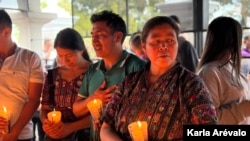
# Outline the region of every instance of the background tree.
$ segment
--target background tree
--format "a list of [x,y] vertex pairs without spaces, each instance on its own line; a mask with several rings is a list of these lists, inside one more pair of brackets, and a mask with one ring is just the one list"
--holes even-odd
[[[77,20],[73,26],[76,30],[80,32],[83,37],[88,37],[90,36],[91,24],[89,20],[91,15],[94,13],[104,10],[111,10],[116,13],[122,16],[122,18],[126,21],[128,28],[128,33],[132,33],[141,29],[145,22],[147,20],[153,16],[161,14],[160,13],[154,6],[154,4],[162,2],[164,2],[164,0],[72,0],[72,14],[77,17]],[[68,8],[68,4],[67,4],[69,0],[62,0],[59,5],[68,11],[71,12]],[[126,5],[126,1],[128,1],[128,15],[127,12]]]

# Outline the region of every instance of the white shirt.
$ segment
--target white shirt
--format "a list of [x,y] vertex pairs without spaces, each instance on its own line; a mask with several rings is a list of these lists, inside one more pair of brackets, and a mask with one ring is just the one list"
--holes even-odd
[[[16,122],[25,103],[29,100],[27,92],[28,92],[28,86],[29,82],[42,83],[43,83],[44,80],[42,67],[41,60],[37,54],[33,52],[26,49],[20,48],[17,47],[14,54],[6,58],[2,65],[0,72],[0,107],[1,109],[4,105],[7,109],[7,110],[11,112],[11,127]],[[23,129],[18,138],[19,139],[26,139],[33,138],[33,125],[31,121],[28,122],[28,123]]]
[[216,109],[219,124],[250,124],[250,109],[249,111],[250,103],[250,85],[246,78],[245,78],[242,73],[240,80],[243,86],[243,89],[237,86],[237,85],[234,80],[233,82],[232,76],[235,77],[234,72],[232,72],[232,65],[229,63],[225,64],[227,65],[222,66],[223,63],[220,63],[219,61],[215,61],[203,66],[201,70],[199,71],[198,75],[203,79],[211,94],[213,101],[213,103]]

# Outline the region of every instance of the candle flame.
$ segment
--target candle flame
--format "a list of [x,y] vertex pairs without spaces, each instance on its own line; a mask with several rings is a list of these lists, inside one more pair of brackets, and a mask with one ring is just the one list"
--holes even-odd
[[7,113],[7,110],[5,106],[3,106],[3,109],[4,113]]
[[137,123],[140,128],[142,125],[140,121],[137,122]]
[[53,113],[52,116],[55,117],[56,115],[56,113]]
[[97,100],[95,98],[94,101],[95,105],[97,102]]

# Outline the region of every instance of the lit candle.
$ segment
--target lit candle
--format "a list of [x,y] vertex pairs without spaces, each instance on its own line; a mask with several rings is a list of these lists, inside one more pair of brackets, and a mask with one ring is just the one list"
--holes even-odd
[[7,122],[5,129],[2,131],[0,131],[0,133],[4,134],[9,133],[10,125],[10,113],[11,112],[7,111],[7,109],[4,105],[2,110],[0,110],[0,117],[4,118]]
[[54,122],[52,123],[57,123],[61,121],[61,112],[60,111],[56,111],[55,108],[53,111],[49,112],[47,116],[48,116],[49,121]]
[[134,141],[148,141],[148,129],[147,125],[148,126],[146,121],[136,121],[138,122],[133,122],[128,125],[128,129],[131,136],[133,140]]
[[102,101],[99,99],[95,99],[91,101],[87,104],[87,106],[91,114],[94,119],[99,119],[102,111]]

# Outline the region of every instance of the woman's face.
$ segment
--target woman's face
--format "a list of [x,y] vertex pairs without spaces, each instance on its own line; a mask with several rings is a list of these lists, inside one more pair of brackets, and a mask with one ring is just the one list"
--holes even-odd
[[150,30],[145,43],[142,43],[142,46],[145,51],[146,55],[147,53],[148,58],[151,62],[151,65],[157,66],[161,68],[169,68],[174,65],[176,58],[177,54],[178,46],[177,36],[175,30],[168,24],[165,24],[157,26]]
[[82,57],[82,51],[78,51],[74,50],[66,49],[59,47],[56,48],[58,58],[60,63],[60,65],[64,66],[68,68],[71,68],[78,64],[78,62],[80,59],[78,58]]

